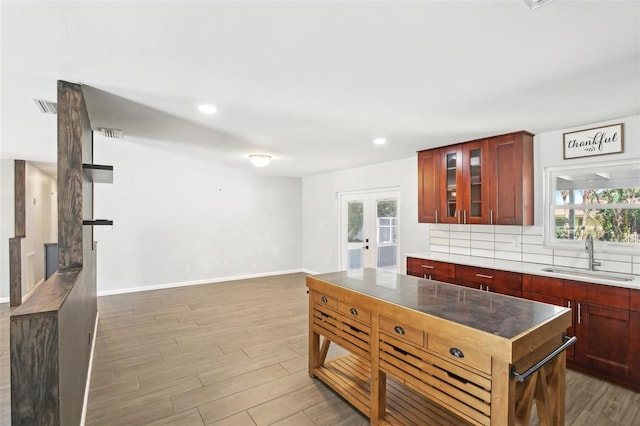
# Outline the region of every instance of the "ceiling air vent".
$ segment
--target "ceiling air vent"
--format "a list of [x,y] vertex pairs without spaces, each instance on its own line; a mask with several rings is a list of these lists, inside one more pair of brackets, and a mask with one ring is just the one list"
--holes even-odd
[[123,131],[118,129],[103,128],[99,128],[100,131],[104,137],[111,138],[122,139],[123,137]]
[[57,103],[50,101],[39,99],[33,99],[37,106],[40,111],[41,112],[47,114],[56,114],[57,112]]

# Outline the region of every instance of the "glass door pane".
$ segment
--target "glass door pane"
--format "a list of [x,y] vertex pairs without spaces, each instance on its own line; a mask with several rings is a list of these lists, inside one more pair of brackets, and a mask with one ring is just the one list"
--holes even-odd
[[457,154],[456,152],[446,153],[446,177],[447,193],[446,217],[451,218],[456,217],[457,209]]
[[376,214],[377,233],[376,268],[383,269],[396,272],[397,268],[397,227],[398,223],[397,212],[397,199],[377,199]]
[[364,218],[364,201],[349,201],[347,204],[347,270],[363,268],[364,262],[364,238],[363,234]]
[[340,270],[352,270],[364,268],[377,268],[392,271],[398,271],[399,239],[398,202],[398,191],[380,191],[375,192],[344,194],[339,195],[340,211],[340,242],[339,265]]
[[474,217],[477,218],[482,216],[482,191],[481,170],[482,166],[481,159],[481,149],[475,149],[470,151],[469,158],[469,163],[470,177],[469,181],[470,189],[470,198],[469,213],[470,217]]

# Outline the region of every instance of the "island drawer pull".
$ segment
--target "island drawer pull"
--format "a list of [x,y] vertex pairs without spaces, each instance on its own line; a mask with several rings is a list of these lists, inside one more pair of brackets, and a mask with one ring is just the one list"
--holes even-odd
[[464,353],[459,349],[454,347],[449,349],[450,354],[458,358],[464,358]]
[[428,265],[422,265],[421,264],[422,268],[430,269],[434,269],[434,266]]
[[406,334],[405,333],[405,331],[403,327],[397,325],[394,327],[394,331],[399,334],[402,335]]
[[481,278],[493,279],[493,276],[489,275],[481,274],[476,274],[476,277]]
[[466,385],[469,381],[466,379],[453,373],[449,372],[447,372],[447,375],[452,378],[461,382]]
[[359,329],[350,325],[349,324],[349,328],[354,331],[358,333],[362,333],[362,330]]
[[407,351],[403,350],[402,349],[392,345],[393,350],[400,353],[405,356],[411,355]]
[[321,300],[323,303],[327,303],[328,301],[327,297],[326,296],[322,296],[321,299]]
[[358,312],[356,308],[352,307],[349,311],[352,315],[357,316],[358,314]]
[[563,336],[563,344],[540,361],[529,369],[523,373],[518,373],[515,366],[512,366],[510,373],[510,377],[512,378],[516,377],[519,382],[523,382],[531,375],[537,371],[544,366],[559,354],[563,351],[567,349],[571,346],[577,341],[577,337],[575,336],[569,338],[565,333]]

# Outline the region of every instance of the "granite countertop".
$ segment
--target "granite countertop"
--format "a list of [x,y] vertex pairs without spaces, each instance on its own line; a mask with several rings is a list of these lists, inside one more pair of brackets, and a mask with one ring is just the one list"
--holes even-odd
[[370,268],[315,275],[313,277],[359,293],[364,294],[408,308],[505,338],[510,339],[568,310],[567,308],[494,293],[454,285]]
[[[404,256],[417,258],[486,268],[535,275],[567,279],[592,283],[601,284],[634,289],[640,289],[640,276],[636,275],[631,276],[635,278],[630,281],[622,281],[607,279],[604,277],[591,276],[587,277],[562,273],[544,271],[543,269],[553,266],[534,263],[512,261],[479,257],[450,254],[435,252],[421,252],[417,253],[409,253]],[[596,273],[608,274],[607,272],[601,271],[596,271]],[[622,274],[610,273],[609,275],[613,276]]]

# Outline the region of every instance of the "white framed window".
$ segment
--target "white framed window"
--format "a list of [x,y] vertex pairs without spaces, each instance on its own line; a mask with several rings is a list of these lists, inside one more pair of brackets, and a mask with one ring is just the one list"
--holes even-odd
[[583,250],[586,237],[591,234],[600,252],[640,255],[640,159],[614,162],[551,167],[545,169],[545,181],[544,204],[546,208],[544,221],[545,225],[545,245],[553,249]]

